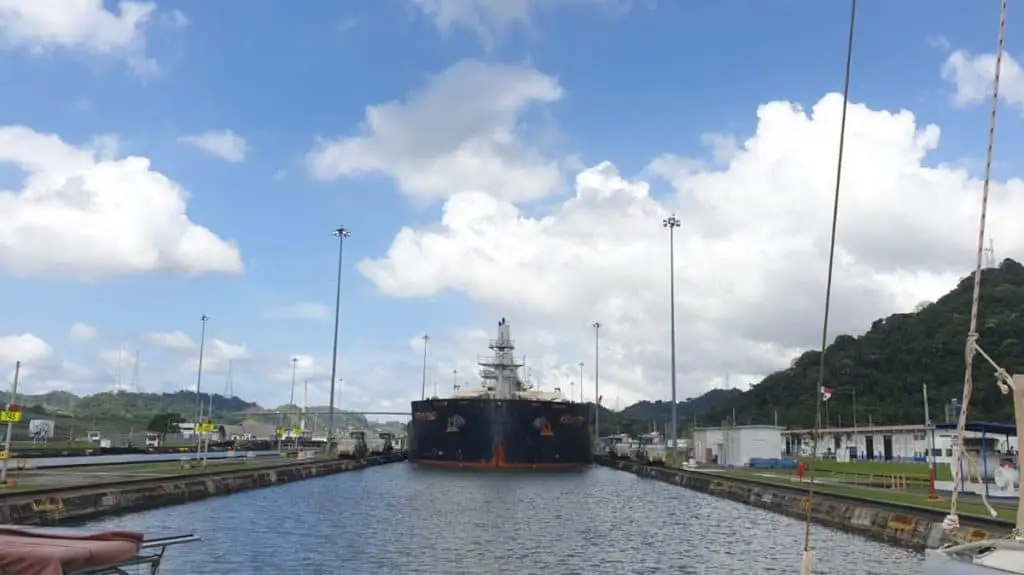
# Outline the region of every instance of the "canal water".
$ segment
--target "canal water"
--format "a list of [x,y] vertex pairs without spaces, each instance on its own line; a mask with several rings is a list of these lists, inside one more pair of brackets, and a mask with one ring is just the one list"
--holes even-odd
[[[141,530],[154,537],[196,532],[204,541],[170,549],[161,572],[168,575],[331,574],[536,574],[541,575],[652,574],[799,574],[804,527],[802,522],[674,486],[601,467],[566,473],[488,473],[425,469],[405,462],[93,522],[86,529],[119,528]],[[817,526],[812,529],[817,574],[923,574],[922,555]]]

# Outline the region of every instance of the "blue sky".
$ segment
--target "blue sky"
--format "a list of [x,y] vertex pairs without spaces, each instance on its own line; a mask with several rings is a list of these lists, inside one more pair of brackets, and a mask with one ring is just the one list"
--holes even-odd
[[[87,210],[76,220],[42,209],[3,239],[0,336],[8,335],[3,361],[26,360],[28,390],[61,387],[85,393],[114,387],[113,349],[141,357],[139,389],[158,390],[194,386],[194,347],[151,334],[181,332],[197,342],[201,313],[209,314],[213,353],[234,361],[236,393],[269,405],[286,399],[290,357],[297,356],[321,403],[329,366],[336,244],[329,231],[342,224],[354,231],[345,244],[339,374],[349,382],[337,401],[342,408],[391,409],[420,394],[418,335],[432,334],[429,379],[449,386],[453,368],[466,379],[494,321],[509,315],[540,385],[566,387],[581,360],[592,364],[590,321],[604,319],[607,399],[667,398],[666,273],[633,284],[653,266],[663,266],[664,236],[655,231],[663,211],[723,225],[717,228],[686,227],[678,268],[683,319],[682,397],[722,384],[726,373],[749,380],[786,364],[790,355],[812,343],[816,306],[773,303],[794,294],[775,275],[813,292],[823,273],[818,242],[813,254],[780,246],[753,266],[741,258],[772,242],[744,232],[756,216],[691,205],[711,176],[746,176],[762,197],[807,205],[789,185],[742,170],[735,151],[758,132],[758,106],[783,100],[811,109],[826,93],[840,91],[849,4],[802,1],[697,3],[614,0],[515,1],[496,9],[483,2],[396,0],[254,4],[224,1],[162,1],[127,33],[95,15],[119,10],[114,1],[72,14],[41,14],[27,1],[1,5],[0,126],[23,126],[78,148],[101,147],[114,160],[135,155],[186,192],[188,220],[238,249],[238,262],[203,249],[149,260],[107,253],[137,241],[150,256],[183,240],[151,231],[181,218],[148,200],[132,214],[109,217]],[[981,164],[986,104],[968,93],[995,44],[998,3],[937,2],[861,3],[851,100],[867,105],[854,128],[863,144],[913,139],[913,131],[895,135],[871,114],[911,110],[918,130],[933,122],[942,129],[941,144],[922,161],[900,144],[915,171],[947,164],[936,176],[969,231],[972,205],[961,192]],[[862,330],[876,317],[941,294],[971,261],[917,255],[882,263],[859,250],[855,233],[878,239],[865,212],[916,199],[893,179],[910,169],[894,161],[887,167],[860,166],[865,173],[894,175],[870,184],[876,194],[850,216],[848,298],[840,329]],[[834,168],[834,122],[804,154],[782,145],[771,175],[805,165],[811,181]],[[0,144],[0,187],[24,202],[24,174],[12,157],[49,153],[14,137]],[[187,136],[226,130],[246,142],[223,158],[186,143]],[[96,197],[125,198],[141,183],[114,175],[90,180]],[[791,337],[754,314],[775,307],[807,318]],[[585,194],[575,175],[606,160],[618,170]],[[345,157],[317,173],[314,155],[332,143],[360,137],[339,148]],[[999,149],[1014,149],[1015,109],[1005,108]],[[720,166],[702,134],[732,135]],[[1020,77],[1007,72],[1004,89],[1012,106],[1024,99]],[[392,101],[380,111],[388,132],[374,140],[367,110]],[[459,83],[414,106],[417,94],[432,93],[457,68]],[[1011,255],[1020,237],[1007,230],[998,236],[1000,255]],[[226,363],[213,358],[208,376],[219,391]],[[638,213],[651,220],[652,233],[626,231]],[[411,251],[388,254],[404,227]],[[1016,176],[1012,160],[996,164],[999,178]],[[699,346],[714,346],[720,356],[705,366]],[[96,329],[73,337],[68,329],[78,321]],[[681,160],[704,161],[699,179]],[[771,269],[770,261],[805,262],[813,264]],[[786,135],[764,139],[759,156]],[[76,187],[58,201],[75,203]]]

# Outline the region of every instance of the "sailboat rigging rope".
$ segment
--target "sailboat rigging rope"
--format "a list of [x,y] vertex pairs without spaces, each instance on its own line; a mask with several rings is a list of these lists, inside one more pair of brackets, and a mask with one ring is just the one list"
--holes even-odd
[[[950,512],[943,522],[946,529],[952,533],[959,529],[957,510],[963,462],[965,456],[963,445],[969,404],[973,389],[972,365],[975,353],[981,351],[977,343],[978,337],[977,328],[986,222],[998,104],[1001,65],[1004,50],[1006,17],[1008,9],[1008,0],[1002,0],[999,24],[988,133],[979,225],[970,322],[965,348],[965,371],[962,402],[956,430],[956,443],[954,447],[953,486],[950,503]],[[996,368],[1001,390],[1006,393],[1008,389],[1005,382],[1010,380],[1009,375],[982,352],[983,356]],[[988,503],[982,491],[983,502],[991,515],[996,516],[995,512]]]
[[821,416],[823,399],[822,392],[824,384],[825,363],[836,245],[838,214],[842,175],[852,62],[857,5],[857,0],[851,0],[843,91],[843,98],[838,147],[829,251],[824,308],[824,317],[822,327],[818,377],[816,389],[816,423],[809,469],[810,480],[806,510],[803,562],[803,575],[810,575],[813,558],[810,542],[810,537],[815,481],[815,464],[821,432],[822,420]]

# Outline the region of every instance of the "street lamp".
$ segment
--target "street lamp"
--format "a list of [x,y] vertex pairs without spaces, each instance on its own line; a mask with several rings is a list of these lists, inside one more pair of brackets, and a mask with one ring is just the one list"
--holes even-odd
[[331,233],[339,240],[338,260],[336,284],[336,294],[331,373],[329,396],[329,408],[327,440],[329,450],[333,439],[334,425],[334,414],[337,368],[338,334],[339,330],[341,280],[344,240],[352,235],[350,231],[342,225]]
[[197,406],[197,415],[196,424],[201,422],[203,414],[203,407],[201,399],[201,383],[205,343],[206,329],[209,318],[205,313],[200,317],[201,323],[201,335],[199,355],[198,361],[196,394]]
[[426,373],[427,351],[427,347],[430,337],[427,333],[422,336],[423,344],[423,357],[422,368],[421,391],[421,400],[425,400],[426,380]]
[[452,374],[453,372],[453,391],[457,390],[458,386],[457,381],[457,373],[458,373],[457,369],[453,369]]
[[599,336],[601,325],[601,321],[595,321],[590,326],[594,328],[595,344],[595,364],[594,368],[595,376],[595,437],[599,445],[600,435],[599,422],[600,406],[599,383]]
[[580,402],[583,403],[584,389],[584,361],[579,361],[580,373],[579,384],[580,386]]
[[670,238],[670,303],[671,347],[671,382],[672,446],[672,461],[674,465],[678,460],[678,431],[677,408],[676,353],[675,321],[674,256],[674,230],[680,227],[681,223],[677,216],[673,215],[663,220],[663,227],[668,229]]
[[[292,367],[291,382],[291,390],[290,394],[289,407],[294,413],[296,409],[294,397],[295,393],[297,364],[298,358],[294,356],[291,360]],[[295,424],[294,417],[293,420],[289,422],[289,427],[293,427]]]

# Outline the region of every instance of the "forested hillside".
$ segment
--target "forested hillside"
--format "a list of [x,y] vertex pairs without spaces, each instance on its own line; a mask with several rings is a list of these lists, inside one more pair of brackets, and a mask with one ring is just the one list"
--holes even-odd
[[[854,392],[856,396],[858,424],[890,424],[923,422],[922,384],[928,385],[929,405],[933,419],[941,419],[945,403],[961,396],[964,371],[964,345],[970,317],[973,278],[964,277],[953,291],[913,313],[896,314],[873,322],[868,332],[859,337],[839,335],[826,352],[825,385],[837,391],[828,402],[830,423],[852,424]],[[776,412],[781,426],[812,426],[814,420],[820,352],[808,351],[795,360],[790,368],[770,375],[751,389],[721,403],[700,416],[702,422],[718,424],[730,418],[735,409],[737,423],[771,423]],[[1010,373],[1024,371],[1024,266],[1009,258],[996,267],[983,272],[978,333],[981,346]],[[994,382],[993,371],[980,356],[975,358],[975,385],[971,408],[971,419],[1007,421],[1011,419],[1010,401],[1001,395]]]

